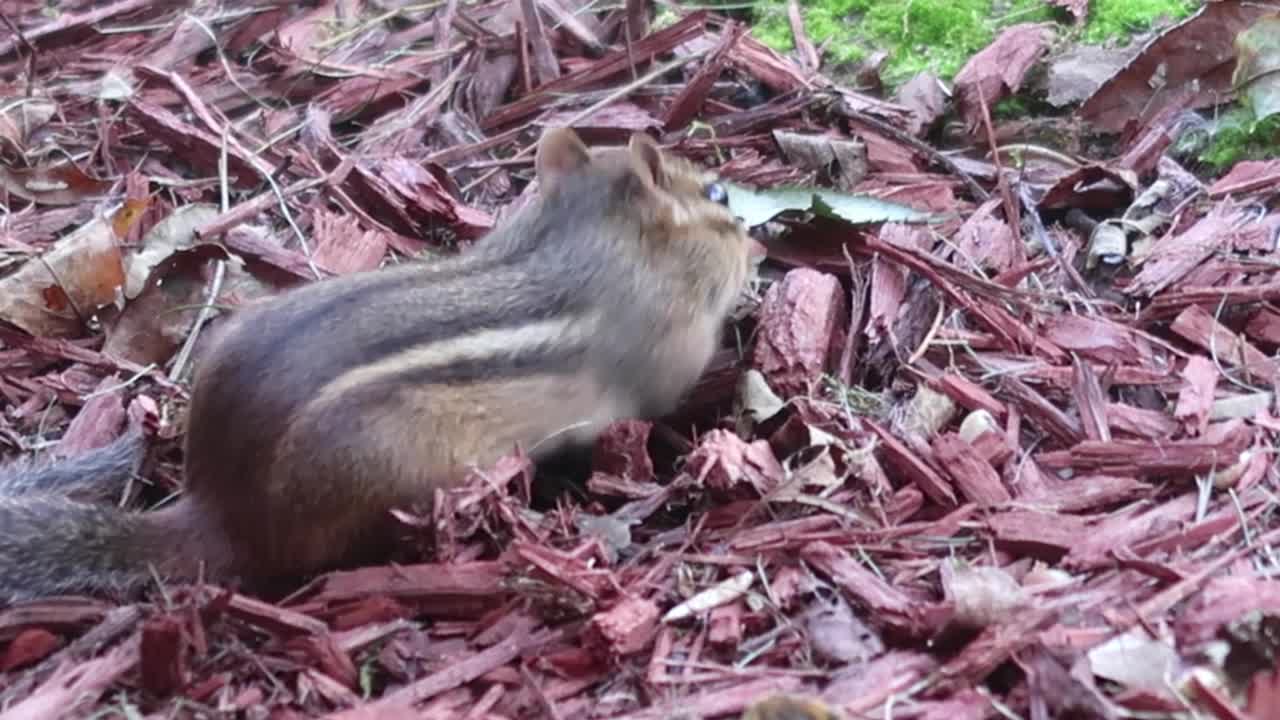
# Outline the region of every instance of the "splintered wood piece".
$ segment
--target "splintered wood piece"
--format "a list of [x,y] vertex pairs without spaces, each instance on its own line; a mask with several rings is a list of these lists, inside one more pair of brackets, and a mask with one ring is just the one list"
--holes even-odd
[[814,392],[825,373],[831,369],[843,344],[842,334],[847,328],[847,302],[838,280],[832,275],[808,269],[791,270],[767,292],[760,313],[760,331],[753,351],[752,366],[763,374],[774,392],[784,399]]

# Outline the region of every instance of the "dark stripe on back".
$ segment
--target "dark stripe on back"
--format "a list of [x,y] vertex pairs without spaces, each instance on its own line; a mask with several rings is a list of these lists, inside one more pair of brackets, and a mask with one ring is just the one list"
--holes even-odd
[[543,374],[571,374],[580,370],[586,349],[580,345],[567,346],[553,342],[538,345],[518,354],[490,356],[468,360],[446,366],[410,367],[398,372],[390,373],[351,390],[356,394],[383,397],[407,386],[438,385],[455,385],[496,380],[505,380]]
[[[508,264],[498,259],[474,265],[457,274],[449,273],[438,277],[406,276],[391,282],[359,287],[302,308],[284,325],[277,324],[272,331],[241,346],[243,351],[252,345],[259,357],[249,365],[274,365],[293,353],[307,353],[311,382],[316,388],[353,367],[376,362],[411,346],[428,344],[469,335],[480,329],[516,328],[570,311],[573,295],[549,282],[531,278],[529,283],[499,287],[485,280],[500,281]],[[375,326],[384,324],[394,331],[382,336],[375,332],[363,337],[359,329],[348,333],[339,328],[323,328],[326,318],[342,316],[345,308],[384,301],[381,311],[385,318],[370,320]],[[436,307],[417,308],[401,304],[396,296],[423,284],[439,281],[428,293]],[[488,283],[493,291],[488,303],[454,303],[451,299],[483,289]],[[330,343],[326,335],[334,332],[346,342]],[[422,298],[405,297],[405,303]],[[413,317],[420,310],[421,320]]]
[[[330,296],[311,305],[294,320],[291,332],[276,339],[286,346],[294,335],[306,333],[321,319],[343,306],[367,302],[378,296],[400,292],[432,280],[433,268],[425,264],[421,274],[405,275],[395,282],[383,282],[358,286],[339,294]],[[467,266],[455,272],[441,273],[438,279],[443,283],[459,280],[468,280],[476,276],[480,277],[508,263],[505,259],[489,258]]]
[[[223,370],[239,377],[231,385],[245,388],[261,382],[284,383],[289,391],[261,401],[275,405],[275,413],[287,413],[315,391],[348,370],[382,360],[409,347],[465,336],[480,329],[496,330],[517,327],[578,311],[574,306],[586,302],[615,269],[608,264],[616,237],[600,229],[628,198],[627,188],[615,178],[585,177],[571,179],[535,213],[522,212],[485,240],[493,244],[468,251],[478,253],[472,262],[438,272],[429,264],[421,272],[360,286],[332,295],[296,298],[284,308],[285,314],[243,329],[233,348],[236,360]],[[583,350],[548,347],[513,358],[500,356],[472,361],[446,372],[428,369],[423,377],[404,376],[390,382],[444,381],[456,384],[484,377],[498,378],[562,368]],[[374,332],[327,326],[331,319],[344,318],[346,307],[375,305],[388,319],[370,321]],[[424,300],[433,306],[421,308],[421,320],[407,303]],[[417,298],[396,295],[427,287]],[[395,330],[389,334],[375,332],[380,323]],[[489,295],[477,303],[476,293]],[[306,374],[283,377],[303,369]],[[462,295],[464,302],[451,301]]]
[[[374,362],[410,344],[422,344],[466,335],[479,328],[496,329],[519,326],[565,313],[574,296],[602,262],[596,254],[603,248],[583,246],[597,244],[599,237],[582,232],[582,226],[604,223],[614,203],[623,200],[602,187],[600,177],[569,178],[564,191],[543,200],[542,211],[534,215],[522,212],[482,241],[494,243],[488,247],[476,246],[477,259],[460,268],[437,274],[440,285],[454,285],[454,292],[468,292],[468,286],[497,290],[487,280],[498,278],[506,269],[520,267],[529,270],[528,282],[507,289],[507,297],[493,297],[493,302],[467,308],[465,313],[429,319],[422,324],[420,331],[401,335],[361,348],[354,356],[345,355],[337,364]],[[363,286],[323,300],[301,312],[289,329],[272,340],[274,345],[288,347],[299,336],[306,336],[318,322],[344,305],[365,303],[436,280],[429,265],[421,274],[406,275],[396,281]],[[565,218],[571,218],[572,225],[566,226]],[[603,184],[614,185],[611,178]]]
[[[597,233],[584,232],[584,227],[598,226],[610,217],[616,204],[627,200],[608,189],[617,184],[614,178],[582,177],[568,179],[561,192],[543,200],[542,211],[535,215],[521,213],[486,240],[494,243],[486,248],[476,246],[477,260],[456,271],[440,273],[436,289],[443,305],[450,306],[449,295],[488,290],[503,293],[482,304],[471,303],[459,313],[427,318],[414,330],[335,354],[334,364],[339,372],[352,364],[371,364],[410,345],[419,345],[464,336],[478,330],[518,327],[567,313],[606,262],[598,253],[614,251]],[[273,343],[287,347],[299,336],[308,337],[315,324],[346,304],[367,303],[436,280],[429,269],[422,275],[410,275],[391,283],[366,286],[327,299],[303,312]],[[519,267],[528,275],[505,287],[498,284],[510,277],[506,270]]]

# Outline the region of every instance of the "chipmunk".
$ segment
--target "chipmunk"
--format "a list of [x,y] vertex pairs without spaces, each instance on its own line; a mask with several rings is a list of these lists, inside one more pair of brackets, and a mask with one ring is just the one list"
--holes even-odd
[[458,484],[472,467],[482,467],[521,446],[535,462],[569,446],[589,444],[612,420],[661,416],[672,411],[705,369],[748,276],[752,246],[744,225],[729,209],[725,189],[692,163],[663,151],[648,135],[636,135],[624,146],[591,149],[569,128],[544,131],[534,157],[539,196],[464,252],[432,263],[415,263],[309,283],[232,312],[197,365],[187,417],[184,491],[176,502],[160,509],[131,512],[70,494],[76,486],[118,482],[146,443],[134,432],[103,448],[47,467],[20,467],[0,482],[0,600],[12,601],[69,592],[133,592],[153,580],[152,569],[163,579],[253,582],[306,575],[372,560],[389,550],[390,510],[430,507],[435,489]]

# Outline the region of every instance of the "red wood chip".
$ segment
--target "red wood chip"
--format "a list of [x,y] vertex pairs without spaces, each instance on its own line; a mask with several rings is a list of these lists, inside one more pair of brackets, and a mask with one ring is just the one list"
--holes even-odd
[[812,392],[821,380],[823,373],[828,372],[843,344],[842,333],[847,324],[847,305],[841,285],[833,275],[807,269],[797,269],[790,272],[766,293],[760,312],[760,328],[752,358],[752,366],[762,372],[774,392],[784,399]]
[[172,615],[165,615],[151,619],[144,624],[141,639],[141,677],[148,691],[155,694],[167,694],[186,684],[190,676],[190,644],[184,621],[180,618]]
[[735,602],[716,607],[710,612],[708,620],[709,626],[709,641],[713,644],[730,649],[736,649],[743,639],[744,631],[743,620],[744,608],[740,602]]
[[1011,497],[994,468],[978,454],[975,448],[954,433],[947,433],[935,438],[933,445],[934,453],[941,465],[952,478],[956,486],[966,498],[979,505],[992,505],[1008,502]]
[[615,475],[625,480],[636,482],[648,482],[654,478],[654,467],[649,455],[647,445],[652,427],[652,423],[638,420],[623,420],[610,425],[597,440],[593,454],[593,469],[597,472]]
[[625,656],[638,652],[651,642],[661,613],[659,607],[651,601],[643,598],[629,598],[620,602],[607,611],[595,614],[591,619],[592,627],[605,641],[614,655]]
[[1182,373],[1186,383],[1179,394],[1174,416],[1183,423],[1187,435],[1193,437],[1201,435],[1207,427],[1214,400],[1214,390],[1219,380],[1219,374],[1215,365],[1209,359],[1201,357],[1191,357]]
[[732,492],[744,485],[752,489],[755,495],[764,496],[778,486],[785,477],[785,472],[774,455],[767,441],[758,440],[748,444],[735,434],[722,430],[712,430],[705,435],[695,450],[688,456],[686,472],[707,488],[723,492]]
[[40,660],[47,656],[59,647],[62,643],[59,637],[41,628],[33,628],[22,632],[9,643],[0,659],[0,672],[6,672],[27,666]]

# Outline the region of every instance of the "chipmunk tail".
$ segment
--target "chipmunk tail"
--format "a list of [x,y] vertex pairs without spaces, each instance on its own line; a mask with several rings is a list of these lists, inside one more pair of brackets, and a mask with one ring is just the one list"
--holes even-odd
[[146,450],[145,438],[140,428],[132,427],[121,436],[105,446],[80,453],[72,457],[57,461],[24,459],[15,461],[0,469],[0,496],[9,497],[42,492],[74,495],[83,497],[106,498],[119,491],[132,474],[138,470]]
[[190,548],[193,543],[181,541],[185,531],[178,506],[151,512],[128,512],[107,504],[94,504],[51,494],[34,494],[17,497],[0,497],[0,602],[11,603],[64,594],[93,594],[130,595],[156,578],[172,578],[174,569],[186,564],[182,548]]
[[109,445],[60,462],[37,467],[25,463],[7,467],[0,475],[0,603],[6,604],[65,594],[129,595],[157,579],[174,579],[191,575],[208,551],[185,498],[161,510],[134,513],[117,507],[108,498],[134,470],[143,453],[140,438],[131,433]]

